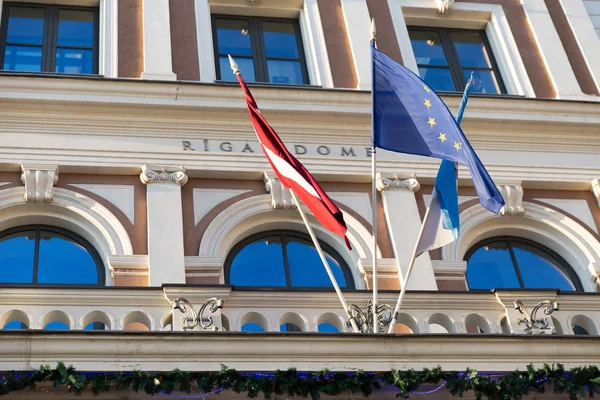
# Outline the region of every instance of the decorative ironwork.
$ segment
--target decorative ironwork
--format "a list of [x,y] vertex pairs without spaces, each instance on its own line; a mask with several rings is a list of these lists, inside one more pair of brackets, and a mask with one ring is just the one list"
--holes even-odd
[[[545,300],[537,304],[532,310],[531,314],[529,314],[528,310],[521,301],[517,299],[513,304],[515,309],[526,317],[517,319],[518,325],[525,324],[525,333],[533,335],[537,333],[544,334],[548,331],[552,334],[557,334],[556,328],[550,326],[550,323],[547,317],[541,318],[537,318],[537,313],[543,306],[543,311],[545,315],[549,316],[555,311],[559,311],[559,304],[553,301]],[[534,333],[534,329],[540,331]]]
[[[366,314],[361,308],[354,304],[349,304],[349,318],[355,321],[358,327],[362,333],[374,333],[373,324],[373,311],[372,300],[369,300],[366,307],[367,311]],[[385,332],[384,328],[388,327],[392,320],[393,308],[388,304],[377,305],[377,318],[381,332]],[[350,326],[350,319],[347,324]]]
[[202,329],[216,331],[220,328],[213,326],[213,319],[211,315],[204,315],[207,310],[213,315],[217,310],[222,308],[224,304],[224,300],[214,297],[212,297],[205,301],[197,313],[194,306],[185,298],[178,298],[171,303],[173,311],[178,310],[183,314],[187,313],[188,307],[193,317],[185,316],[183,318],[183,326],[182,330],[191,330],[199,325]]

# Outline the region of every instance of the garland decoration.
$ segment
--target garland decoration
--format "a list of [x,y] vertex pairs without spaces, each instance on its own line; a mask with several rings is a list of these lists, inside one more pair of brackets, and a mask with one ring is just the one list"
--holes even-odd
[[225,388],[254,398],[261,394],[267,399],[277,396],[318,399],[323,395],[335,396],[345,392],[360,393],[367,398],[373,392],[387,387],[397,390],[397,396],[406,399],[424,384],[442,384],[452,396],[461,397],[467,392],[472,391],[477,399],[500,400],[519,400],[532,393],[544,393],[547,387],[555,394],[567,394],[571,400],[594,396],[600,392],[600,370],[595,366],[577,367],[568,371],[560,364],[538,368],[529,365],[525,371],[516,371],[499,375],[482,374],[471,368],[463,372],[445,372],[439,367],[420,371],[410,370],[405,371],[395,370],[380,373],[354,372],[334,372],[327,370],[300,373],[296,369],[280,370],[268,373],[244,373],[223,366],[219,372],[187,372],[176,369],[170,372],[135,372],[85,373],[76,371],[74,367],[59,362],[54,369],[47,365],[29,372],[13,372],[0,374],[0,395],[27,389],[34,389],[38,383],[51,382],[54,387],[66,387],[67,391],[77,395],[89,390],[95,395],[112,390],[125,390],[142,391],[149,395],[162,393],[169,394],[176,390],[190,394],[193,385],[205,393],[215,393]]

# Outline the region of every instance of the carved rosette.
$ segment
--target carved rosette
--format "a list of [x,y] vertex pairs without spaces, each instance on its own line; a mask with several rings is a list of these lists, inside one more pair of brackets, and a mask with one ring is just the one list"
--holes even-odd
[[21,165],[22,171],[21,179],[25,187],[24,201],[28,203],[39,203],[43,202],[48,203],[52,202],[53,198],[53,188],[58,181],[58,165],[45,165],[23,164]]
[[186,169],[183,167],[173,167],[159,166],[161,167],[147,165],[143,165],[140,177],[143,184],[160,183],[171,183],[183,186],[188,181],[188,177],[185,173]]
[[454,7],[455,0],[436,0],[436,3],[438,10],[439,13],[444,14],[453,11]]
[[263,178],[265,184],[265,188],[267,192],[271,194],[271,204],[274,209],[296,209],[296,207],[289,191],[287,188],[283,187],[282,183],[274,173],[265,171]]
[[377,176],[376,186],[379,191],[382,191],[394,189],[398,189],[407,190],[411,192],[417,192],[420,188],[420,184],[415,177],[409,177],[409,178],[396,174],[392,177],[385,177],[378,173]]
[[525,211],[523,204],[523,188],[519,185],[500,185],[499,189],[505,201],[505,206],[500,210],[500,215],[505,216],[520,216],[524,215]]

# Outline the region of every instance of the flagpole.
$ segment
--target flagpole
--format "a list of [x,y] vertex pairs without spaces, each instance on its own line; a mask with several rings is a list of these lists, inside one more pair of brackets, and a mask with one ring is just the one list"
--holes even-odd
[[357,334],[359,331],[358,327],[354,319],[350,313],[348,305],[333,273],[326,259],[319,242],[315,235],[313,230],[306,217],[305,213],[300,204],[293,190],[289,188],[292,198],[299,212],[317,251],[337,294],[340,301],[341,302],[347,317],[350,322],[352,327]]
[[[373,333],[379,333],[378,312],[378,282],[377,259],[377,208],[376,167],[376,148],[374,143],[372,143],[371,155],[372,183],[372,267],[372,282],[373,298],[372,302],[373,326]],[[376,44],[376,30],[374,17],[371,22],[371,38]],[[371,90],[373,99],[375,88],[375,77],[372,70],[372,85]],[[375,120],[374,115],[372,115],[372,131],[374,134],[374,128]]]
[[[399,310],[402,304],[406,291],[408,281],[417,257],[417,250],[422,237],[422,235],[430,214],[430,207],[428,207],[425,214],[415,245],[406,274],[403,279],[400,269],[399,272],[399,276],[401,287],[401,291],[399,297],[392,315],[392,320],[388,329],[388,333],[393,333],[394,328]],[[472,73],[466,85],[456,118],[456,122],[460,125],[465,111],[468,100],[468,98],[473,82],[473,73]]]

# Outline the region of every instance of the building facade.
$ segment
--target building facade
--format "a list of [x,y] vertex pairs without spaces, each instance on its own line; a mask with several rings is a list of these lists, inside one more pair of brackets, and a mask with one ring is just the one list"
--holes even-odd
[[[0,0],[0,328],[0,370],[25,370],[62,361],[84,371],[219,371],[221,364],[246,372],[296,368],[300,370],[378,371],[441,366],[445,370],[472,368],[500,373],[543,363],[564,363],[568,368],[598,363],[600,239],[600,0],[53,0]],[[416,73],[456,112],[470,74],[476,82],[461,126],[505,198],[506,205],[497,217],[479,205],[467,168],[459,168],[460,237],[454,243],[418,257],[393,335],[353,334],[292,199],[269,166],[251,126],[243,96],[226,56],[232,54],[267,120],[343,211],[352,248],[308,216],[348,302],[366,311],[373,284],[373,252],[376,256],[380,302],[394,306],[432,191],[440,160],[378,151],[377,199],[371,196],[371,64],[369,44],[371,19],[376,19],[378,48]],[[522,313],[545,301],[561,304],[539,323],[529,330]],[[56,393],[43,385],[8,396],[49,397]],[[377,248],[373,249],[373,202],[376,206]],[[210,319],[193,320],[193,308]],[[450,396],[442,390],[431,396]]]

